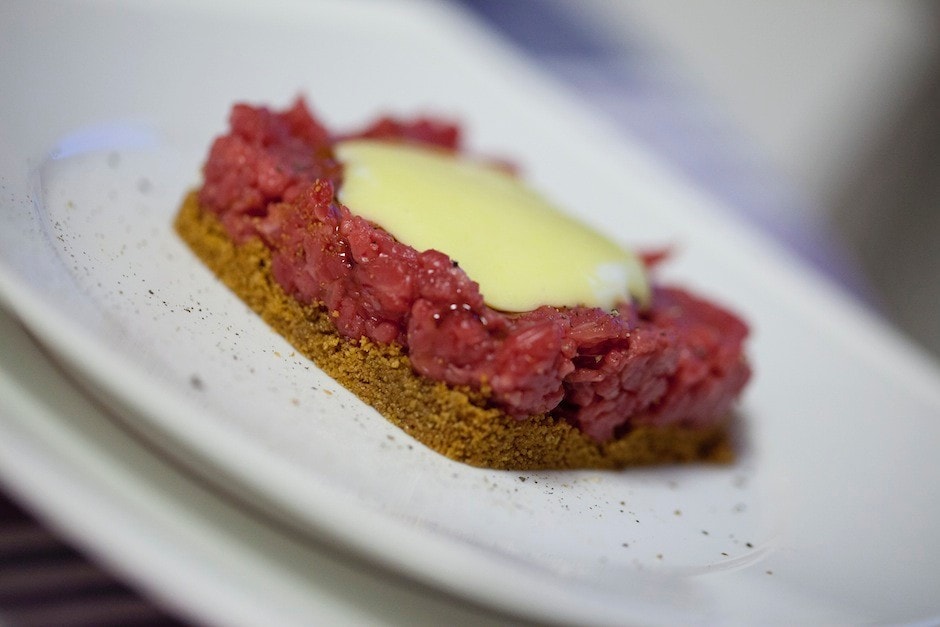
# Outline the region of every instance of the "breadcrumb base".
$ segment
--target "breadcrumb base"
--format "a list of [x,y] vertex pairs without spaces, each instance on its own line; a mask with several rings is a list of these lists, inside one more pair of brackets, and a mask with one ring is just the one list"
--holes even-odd
[[302,354],[402,430],[426,446],[454,460],[480,467],[517,470],[589,468],[610,469],[641,465],[701,461],[728,463],[734,459],[727,422],[705,430],[679,427],[637,427],[612,442],[599,445],[566,422],[542,414],[520,421],[487,404],[485,392],[453,387],[416,375],[400,345],[381,345],[365,338],[355,341],[339,336],[325,308],[303,305],[285,293],[271,275],[270,251],[258,238],[235,246],[214,214],[201,210],[195,193],[188,194],[175,220],[175,230],[216,276]]

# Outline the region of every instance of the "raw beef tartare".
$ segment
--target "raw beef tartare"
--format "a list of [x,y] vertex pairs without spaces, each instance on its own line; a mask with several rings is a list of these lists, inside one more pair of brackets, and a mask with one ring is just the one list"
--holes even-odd
[[337,149],[339,142],[365,139],[420,147],[458,160],[462,155],[459,127],[436,119],[401,120],[384,117],[361,131],[341,135],[330,132],[300,100],[282,113],[238,103],[231,112],[229,132],[214,141],[203,169],[204,185],[186,198],[176,222],[177,231],[217,275],[274,328],[333,377],[419,441],[456,460],[494,468],[618,467],[637,464],[728,458],[727,430],[730,413],[751,372],[742,350],[749,330],[737,316],[682,289],[653,284],[645,298],[622,297],[613,307],[544,303],[523,312],[496,309],[473,277],[444,250],[418,250],[340,201],[346,171]]

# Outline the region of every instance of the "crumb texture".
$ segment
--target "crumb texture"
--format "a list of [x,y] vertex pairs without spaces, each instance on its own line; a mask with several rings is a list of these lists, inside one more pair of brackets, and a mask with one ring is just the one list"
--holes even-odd
[[270,274],[271,252],[257,237],[236,246],[215,216],[201,210],[196,193],[186,196],[174,224],[179,235],[218,278],[302,354],[398,427],[428,447],[452,459],[480,467],[523,470],[541,469],[618,468],[627,466],[696,461],[727,462],[734,458],[725,423],[704,429],[676,427],[637,427],[605,445],[598,445],[568,423],[543,414],[519,421],[488,405],[485,392],[453,387],[414,374],[407,354],[396,344],[380,344],[364,338],[354,342],[338,335],[326,309],[303,305],[285,293]]

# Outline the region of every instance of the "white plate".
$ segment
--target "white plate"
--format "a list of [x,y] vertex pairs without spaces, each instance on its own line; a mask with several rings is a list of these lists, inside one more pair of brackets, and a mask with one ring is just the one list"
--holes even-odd
[[[646,153],[603,126],[585,109],[456,12],[432,3],[265,3],[263,8],[193,1],[184,3],[8,3],[0,12],[0,58],[0,85],[16,86],[0,100],[0,295],[37,335],[162,452],[193,468],[237,499],[312,536],[343,544],[442,589],[535,618],[595,622],[909,621],[940,617],[940,536],[932,531],[939,512],[940,378],[936,366],[754,234],[728,221],[722,211]],[[665,468],[623,472],[506,473],[474,469],[445,460],[413,442],[297,356],[198,264],[169,228],[182,193],[198,181],[198,167],[231,102],[242,99],[284,105],[300,92],[333,126],[360,124],[382,111],[450,113],[465,122],[473,147],[519,160],[535,184],[573,211],[625,241],[681,243],[671,274],[736,306],[756,329],[751,352],[758,373],[744,401],[745,434],[741,460],[731,468]]]
[[[436,624],[454,620],[463,625],[505,625],[505,617],[428,590],[305,537],[297,538],[248,514],[192,480],[114,422],[112,418],[56,369],[33,339],[4,310],[0,309],[0,479],[14,494],[71,541],[111,567],[123,580],[150,595],[162,608],[202,625],[326,625],[383,623],[397,625]],[[105,596],[99,600],[106,607],[112,601]]]

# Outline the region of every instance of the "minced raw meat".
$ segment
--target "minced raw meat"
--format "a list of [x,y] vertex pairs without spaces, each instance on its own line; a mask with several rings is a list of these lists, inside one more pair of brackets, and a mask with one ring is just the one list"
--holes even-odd
[[[336,201],[335,191],[342,183],[342,167],[331,150],[336,140],[299,99],[290,109],[280,113],[242,104],[233,107],[230,132],[214,141],[205,169],[199,203],[217,215],[236,243],[259,236],[272,251],[272,273],[285,291],[304,303],[324,305],[331,313],[339,333],[350,338],[367,337],[377,342],[402,344],[418,374],[454,385],[488,386],[492,401],[516,418],[548,412],[570,423],[598,442],[606,442],[636,425],[706,427],[724,419],[751,373],[742,353],[748,327],[732,313],[675,287],[654,286],[652,303],[644,309],[622,302],[614,312],[588,307],[560,308],[545,306],[521,314],[499,312],[487,306],[477,284],[443,252],[414,250]],[[364,130],[341,137],[364,137],[429,144],[455,152],[461,150],[458,126],[426,117],[407,122],[385,117]]]

